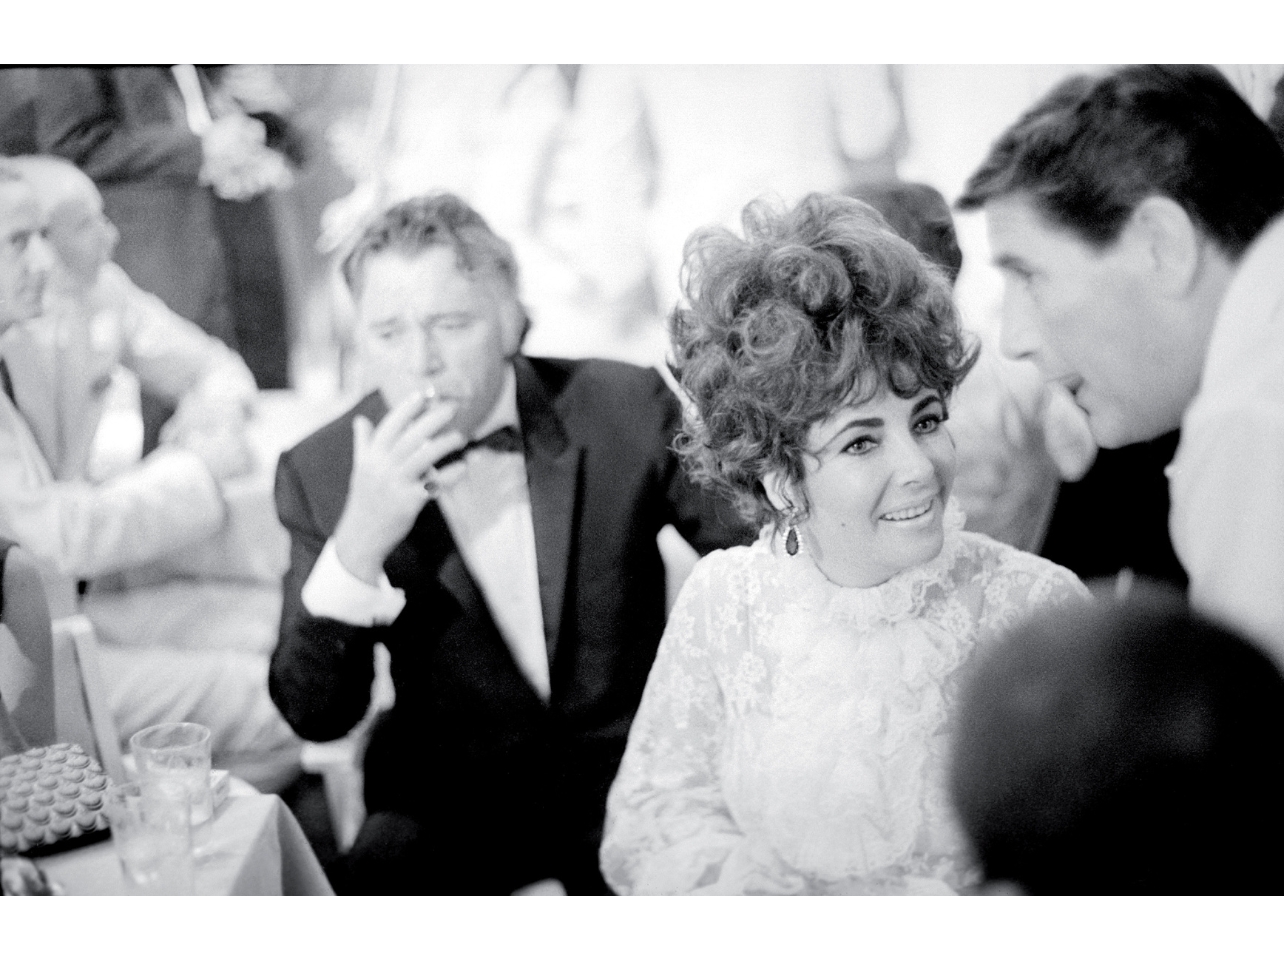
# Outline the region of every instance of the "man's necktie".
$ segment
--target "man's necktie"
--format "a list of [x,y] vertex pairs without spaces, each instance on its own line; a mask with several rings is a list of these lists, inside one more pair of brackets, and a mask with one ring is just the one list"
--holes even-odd
[[0,358],[0,386],[12,404],[17,408],[16,397],[12,381],[7,364],[3,358]]
[[458,450],[452,452],[443,457],[434,464],[434,469],[440,469],[462,459],[470,449],[484,447],[500,452],[521,452],[523,448],[521,436],[515,426],[507,425],[499,428],[483,437],[471,440]]

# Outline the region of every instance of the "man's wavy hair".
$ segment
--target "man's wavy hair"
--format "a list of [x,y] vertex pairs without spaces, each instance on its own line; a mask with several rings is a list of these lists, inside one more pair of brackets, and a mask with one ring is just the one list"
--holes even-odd
[[675,445],[692,476],[732,497],[747,520],[760,524],[785,518],[767,499],[761,477],[779,469],[802,489],[808,429],[846,404],[868,401],[886,388],[907,399],[923,388],[937,390],[945,401],[975,362],[979,347],[964,339],[946,275],[906,241],[894,234],[875,210],[851,198],[813,193],[785,211],[761,199],[747,205],[742,216],[744,239],[720,227],[697,231],[686,243],[682,282],[689,306],[676,308],[670,320],[674,374],[692,401]]
[[[389,250],[412,256],[435,246],[447,246],[455,251],[458,269],[466,273],[487,271],[504,284],[516,300],[518,293],[518,265],[510,244],[494,232],[484,218],[457,195],[442,192],[410,198],[389,207],[368,224],[342,262],[342,276],[353,295],[359,298],[364,277],[364,267],[370,257]],[[524,335],[531,323],[523,305]]]
[[1181,205],[1199,229],[1213,239],[1227,256],[1236,260],[1265,226],[1284,209],[1284,153],[1271,132],[1219,71],[1202,65],[1132,65],[1101,75],[1076,75],[1063,80],[1000,137],[955,204],[960,211],[978,209],[994,198],[1023,194],[1050,223],[1070,230],[1097,250],[1112,245],[1140,202],[1151,195],[1164,195]]

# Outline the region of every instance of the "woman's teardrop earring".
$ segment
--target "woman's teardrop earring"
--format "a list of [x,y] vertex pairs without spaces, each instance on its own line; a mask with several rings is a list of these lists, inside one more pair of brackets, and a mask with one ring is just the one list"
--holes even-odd
[[797,507],[791,507],[787,516],[787,530],[785,540],[785,547],[786,551],[789,556],[796,556],[799,551],[799,536],[797,528],[798,512]]

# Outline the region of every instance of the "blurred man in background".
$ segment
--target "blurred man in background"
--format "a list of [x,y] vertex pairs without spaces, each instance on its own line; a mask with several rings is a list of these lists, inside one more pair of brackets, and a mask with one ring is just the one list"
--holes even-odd
[[[169,66],[42,68],[34,72],[30,90],[35,143],[27,152],[51,153],[72,161],[100,187],[107,215],[119,231],[118,263],[136,284],[243,355],[261,388],[282,388],[289,385],[289,346],[282,273],[264,193],[289,186],[292,177],[284,156],[291,148],[279,104],[259,92],[268,84],[242,81],[243,76],[261,76],[268,68],[241,67],[215,68],[180,64]],[[144,391],[145,453],[156,447],[160,427],[173,410],[162,398]],[[248,109],[233,95],[245,91]]]

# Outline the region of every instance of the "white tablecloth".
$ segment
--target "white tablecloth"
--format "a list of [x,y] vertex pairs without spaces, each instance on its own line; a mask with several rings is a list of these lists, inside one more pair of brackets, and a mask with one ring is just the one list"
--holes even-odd
[[[215,813],[212,842],[208,851],[196,861],[195,888],[197,895],[240,895],[263,896],[298,895],[333,895],[333,891],[294,816],[278,796],[267,794],[230,796]],[[85,847],[36,859],[51,879],[61,884],[68,895],[125,895],[124,879],[111,839]]]

